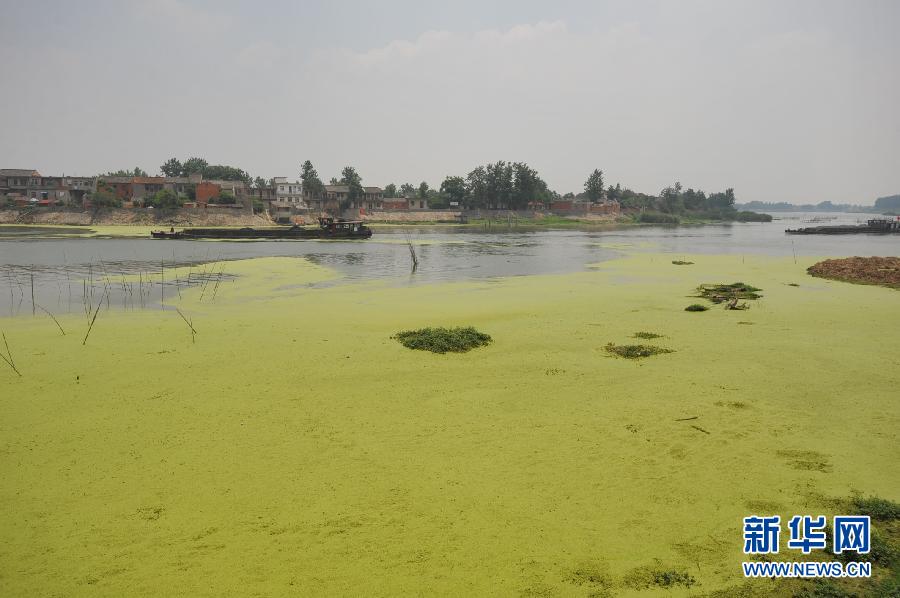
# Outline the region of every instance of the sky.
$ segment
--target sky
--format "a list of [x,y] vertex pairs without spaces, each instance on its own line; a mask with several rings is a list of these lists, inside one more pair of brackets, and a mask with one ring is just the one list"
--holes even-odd
[[447,175],[465,175],[478,165],[499,160],[528,162],[558,193],[579,192],[592,169],[603,169],[607,181],[653,195],[674,182],[711,192],[733,187],[738,200],[872,204],[876,197],[900,193],[900,7],[897,0],[775,0],[469,1],[384,0],[380,1],[92,0],[0,0],[0,168],[34,168],[46,175],[86,175],[139,166],[154,175],[167,158],[196,156],[245,169],[254,177],[298,176],[300,162],[311,159],[324,181],[353,164],[367,185],[426,181],[436,188]]

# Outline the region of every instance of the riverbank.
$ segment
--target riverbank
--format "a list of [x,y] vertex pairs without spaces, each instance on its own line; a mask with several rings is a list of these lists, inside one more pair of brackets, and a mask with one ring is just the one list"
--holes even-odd
[[[373,282],[325,287],[309,286],[336,274],[297,258],[247,260],[208,267],[235,276],[213,289],[196,286],[168,299],[196,328],[195,343],[188,325],[174,310],[101,310],[85,345],[86,316],[58,316],[65,337],[48,316],[0,319],[21,378],[0,362],[1,469],[4,473],[0,593],[85,595],[246,594],[399,595],[423,590],[439,595],[585,595],[593,591],[637,595],[631,581],[648,567],[690,573],[694,595],[741,584],[741,518],[751,514],[831,514],[828,499],[858,492],[900,500],[900,467],[895,456],[900,414],[890,373],[899,366],[900,337],[872,335],[898,319],[896,291],[811,278],[804,272],[816,259],[689,255],[690,266],[672,265],[672,256],[646,253],[602,263],[589,272],[402,287]],[[493,337],[493,344],[459,356],[409,351],[390,337],[401,329],[472,325]],[[748,311],[684,312],[698,283],[739,280],[764,289]],[[610,357],[605,345],[630,343],[640,331],[664,335],[652,343],[675,351],[638,361]]]
[[129,226],[146,227],[177,226],[264,226],[273,224],[271,220],[263,216],[232,208],[203,208],[171,210],[125,209],[104,209],[96,211],[66,210],[54,210],[43,208],[21,210],[0,210],[0,224],[5,225],[85,226],[109,226],[124,227]]

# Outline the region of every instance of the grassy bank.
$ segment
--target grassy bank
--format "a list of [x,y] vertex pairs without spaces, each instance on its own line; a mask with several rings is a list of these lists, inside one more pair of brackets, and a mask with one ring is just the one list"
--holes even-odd
[[[409,287],[368,284],[309,287],[336,274],[298,259],[278,258],[226,263],[226,273],[236,274],[210,301],[199,288],[184,291],[176,304],[197,330],[195,344],[186,322],[174,311],[101,311],[85,345],[86,317],[59,316],[65,337],[48,317],[0,319],[21,378],[0,362],[0,501],[0,595],[511,595],[695,595],[740,585],[741,518],[750,514],[832,514],[829,499],[857,491],[900,500],[900,463],[896,457],[900,412],[892,373],[900,364],[900,336],[882,333],[896,327],[900,305],[896,290],[809,278],[804,269],[818,260],[691,256],[689,268],[672,265],[672,256],[641,253],[576,274]],[[402,330],[473,325],[493,341],[463,354],[409,350],[392,337]],[[684,312],[698,284],[741,280],[764,290],[748,311]],[[639,331],[641,341],[673,352],[626,360],[609,353],[606,346],[631,344]],[[671,588],[641,585],[648,579],[676,580]]]

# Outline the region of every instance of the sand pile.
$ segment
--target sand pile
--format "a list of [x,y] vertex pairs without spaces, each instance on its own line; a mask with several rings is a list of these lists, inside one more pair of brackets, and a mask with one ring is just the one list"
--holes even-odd
[[886,286],[894,288],[900,288],[900,257],[851,257],[849,258],[824,260],[808,268],[807,272],[813,276],[861,284],[873,284]]

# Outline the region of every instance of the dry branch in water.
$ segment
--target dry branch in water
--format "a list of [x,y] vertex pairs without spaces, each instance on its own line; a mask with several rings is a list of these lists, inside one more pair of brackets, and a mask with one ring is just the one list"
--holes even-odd
[[7,354],[5,356],[1,354],[0,355],[3,359],[18,376],[21,377],[21,374],[15,365],[9,347],[8,342],[5,336],[5,333],[1,333],[3,339]]
[[46,313],[54,322],[58,327],[63,335],[65,335],[65,331],[64,330],[58,321],[55,317],[50,311],[39,305],[37,305],[37,307]]

